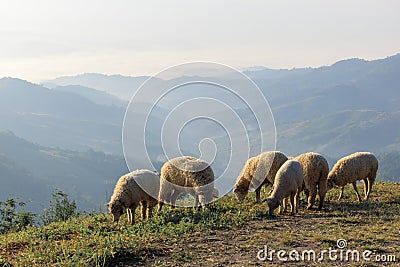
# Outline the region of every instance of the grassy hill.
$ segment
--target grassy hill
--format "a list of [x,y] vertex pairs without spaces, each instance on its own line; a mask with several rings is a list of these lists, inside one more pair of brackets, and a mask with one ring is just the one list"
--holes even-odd
[[[232,195],[226,196],[213,203],[209,209],[203,210],[176,208],[172,210],[165,208],[148,221],[141,221],[132,227],[127,225],[125,215],[119,224],[111,223],[111,215],[96,214],[36,228],[30,228],[21,232],[10,233],[0,236],[0,266],[140,266],[263,266],[268,263],[257,259],[257,253],[267,245],[269,249],[291,251],[315,250],[319,254],[322,250],[337,249],[337,239],[347,239],[347,249],[362,251],[372,250],[371,261],[348,262],[344,261],[330,261],[326,255],[320,266],[380,266],[376,256],[395,257],[397,262],[388,262],[385,266],[398,266],[400,258],[400,183],[380,182],[373,187],[371,202],[356,203],[356,195],[348,185],[344,199],[338,202],[338,189],[328,192],[325,210],[320,212],[301,209],[299,214],[293,217],[287,214],[275,217],[268,217],[265,205],[254,203],[254,194],[250,194],[244,203],[239,203]],[[307,266],[315,264],[309,261],[291,261],[285,264],[293,266]],[[271,265],[279,266],[284,263],[278,260],[275,254]]]

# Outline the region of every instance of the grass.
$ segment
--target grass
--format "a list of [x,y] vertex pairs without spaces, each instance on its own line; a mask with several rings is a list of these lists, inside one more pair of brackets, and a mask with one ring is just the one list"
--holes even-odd
[[[266,245],[274,250],[313,249],[319,252],[323,249],[336,248],[336,240],[340,238],[346,239],[348,248],[362,250],[370,249],[374,254],[395,255],[397,262],[386,265],[398,266],[400,258],[400,183],[378,183],[374,185],[371,201],[358,203],[352,187],[348,186],[342,201],[336,201],[340,190],[328,191],[325,211],[307,211],[303,209],[295,216],[285,215],[273,217],[268,217],[265,205],[254,203],[254,193],[250,194],[243,203],[238,203],[234,196],[226,196],[213,203],[207,210],[196,210],[189,208],[177,208],[170,210],[166,207],[148,221],[139,221],[135,226],[128,226],[124,215],[118,224],[110,222],[112,216],[105,214],[95,214],[37,228],[33,227],[23,231],[0,235],[0,266],[136,266],[140,265],[153,266],[192,266],[196,265],[211,266],[264,266],[266,262],[259,261],[256,256],[258,251]],[[319,264],[326,266],[349,264],[359,266],[379,266],[378,262],[331,262],[326,260]],[[313,264],[301,262],[289,262],[289,265],[302,266]],[[271,264],[278,266],[281,262],[274,258]],[[306,204],[303,199],[302,208]]]

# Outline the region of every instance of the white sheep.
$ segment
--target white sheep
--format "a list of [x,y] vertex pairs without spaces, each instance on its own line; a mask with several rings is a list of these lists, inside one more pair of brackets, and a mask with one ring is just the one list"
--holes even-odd
[[238,177],[234,186],[233,191],[240,202],[245,198],[248,193],[250,185],[251,184],[255,185],[256,189],[255,191],[256,195],[256,202],[260,202],[261,198],[260,195],[261,187],[264,185],[273,185],[274,183],[275,176],[278,170],[287,159],[287,158],[282,152],[278,151],[268,151],[260,154],[247,160],[241,172]]
[[287,198],[291,199],[290,200],[291,206],[291,214],[293,215],[298,212],[299,200],[302,187],[303,183],[303,176],[302,169],[300,163],[294,160],[288,160],[281,166],[276,175],[273,187],[273,190],[269,197],[263,200],[263,202],[267,202],[269,213],[269,215],[273,215],[273,211],[279,206],[281,205],[279,212],[281,214],[285,211]]
[[214,174],[211,167],[205,161],[189,156],[184,156],[172,159],[165,163],[161,169],[160,189],[158,197],[159,203],[159,210],[161,210],[164,202],[174,206],[178,197],[183,193],[189,193],[195,196],[196,204],[200,203],[200,205],[204,207],[213,200],[214,190]]
[[157,199],[156,199],[159,189],[159,176],[155,173],[149,170],[142,169],[134,171],[119,178],[110,201],[107,205],[110,213],[113,215],[113,221],[117,222],[123,213],[123,208],[126,208],[128,217],[128,221],[131,225],[135,224],[135,211],[140,202],[142,209],[142,219],[148,218],[152,216],[152,208],[157,205]]
[[341,187],[341,193],[338,200],[342,199],[345,185],[352,182],[353,187],[356,192],[359,202],[363,201],[357,189],[356,182],[358,180],[363,180],[364,186],[365,200],[368,200],[375,180],[378,167],[378,160],[372,153],[368,152],[357,152],[342,158],[334,165],[332,170],[328,173],[328,190],[329,190],[335,187]]
[[319,201],[318,210],[321,210],[323,206],[325,195],[327,191],[327,178],[329,171],[329,166],[327,161],[322,155],[312,152],[308,152],[310,153],[305,153],[298,156],[293,159],[299,162],[302,168],[304,180],[303,186],[308,202],[307,209],[311,209],[314,203],[318,188]]

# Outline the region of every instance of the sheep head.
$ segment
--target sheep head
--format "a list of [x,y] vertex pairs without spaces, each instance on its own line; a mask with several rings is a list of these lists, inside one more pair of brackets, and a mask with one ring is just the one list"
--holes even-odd
[[246,190],[243,188],[238,187],[233,189],[233,192],[238,200],[241,201],[243,201],[246,196],[248,192],[248,190]]
[[267,198],[261,201],[263,202],[267,202],[269,215],[272,216],[274,211],[277,207],[281,205],[280,201],[270,197]]
[[122,214],[123,216],[123,209],[122,205],[120,201],[113,201],[115,202],[110,202],[106,204],[108,208],[110,214],[111,213],[113,216],[113,222],[118,222],[119,219]]
[[239,201],[243,201],[246,196],[248,193],[249,188],[250,184],[249,180],[244,178],[241,174],[237,180],[236,184],[234,185],[233,192],[236,196],[236,197]]
[[327,181],[327,189],[328,191],[338,186],[336,185],[333,178],[328,178]]

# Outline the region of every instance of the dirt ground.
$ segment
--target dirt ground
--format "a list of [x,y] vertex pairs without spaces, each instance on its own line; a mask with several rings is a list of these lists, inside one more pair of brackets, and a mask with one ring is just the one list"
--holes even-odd
[[[336,241],[333,236],[321,240],[325,231],[324,227],[327,218],[317,212],[313,214],[305,214],[294,216],[286,215],[269,218],[262,218],[245,223],[241,228],[214,231],[189,233],[186,238],[178,237],[174,240],[161,240],[154,248],[152,244],[152,249],[143,250],[140,255],[134,262],[128,261],[110,266],[282,266],[398,266],[398,262],[392,263],[379,264],[372,262],[358,262],[328,261],[318,262],[308,261],[304,262],[298,261],[279,261],[275,253],[273,260],[258,260],[257,253],[267,245],[271,249],[289,251],[293,249],[300,251],[310,249],[321,252],[321,241],[326,246],[336,248]],[[344,232],[354,227],[346,224]],[[353,249],[362,249],[362,247],[354,247]]]

